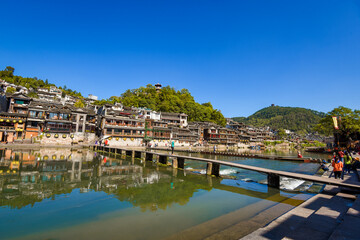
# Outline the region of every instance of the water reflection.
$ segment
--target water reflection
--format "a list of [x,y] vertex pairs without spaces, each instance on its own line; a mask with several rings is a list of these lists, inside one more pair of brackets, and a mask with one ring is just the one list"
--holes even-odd
[[260,184],[245,184],[228,180],[227,182],[218,178],[189,174],[185,176],[184,172],[169,168],[159,168],[155,163],[143,161],[139,159],[134,160],[128,159],[118,159],[86,150],[56,149],[46,149],[22,151],[3,149],[1,153],[0,169],[1,173],[0,182],[1,189],[0,198],[0,205],[19,209],[25,206],[34,204],[48,198],[55,199],[57,195],[71,193],[73,189],[79,189],[83,194],[92,190],[108,193],[121,201],[129,202],[136,207],[140,207],[142,211],[164,209],[176,203],[184,206],[198,189],[209,191],[214,188],[248,195],[263,199],[281,194],[275,190],[268,191],[268,187]]
[[[233,214],[231,218],[234,224],[280,203],[289,206],[295,206],[303,202],[304,196],[272,189],[262,184],[231,179],[215,178],[166,167],[159,167],[156,163],[106,154],[98,153],[86,150],[59,149],[19,150],[2,149],[0,164],[0,230],[4,239],[16,237],[34,239],[54,238],[59,239],[69,239],[76,235],[80,238],[93,239],[104,238],[113,239],[120,234],[126,239],[158,239],[167,237],[198,225],[203,237],[211,230],[215,232],[225,230],[230,220],[222,221],[220,217],[240,210],[242,214]],[[215,230],[212,220],[217,221]],[[166,231],[161,227],[166,222]],[[116,228],[110,227],[116,223]],[[193,230],[199,235],[199,230]],[[32,225],[26,224],[31,221]],[[142,231],[138,231],[140,226]]]

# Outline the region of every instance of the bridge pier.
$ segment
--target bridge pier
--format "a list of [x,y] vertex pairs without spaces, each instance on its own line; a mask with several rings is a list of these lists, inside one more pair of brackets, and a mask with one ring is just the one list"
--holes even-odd
[[135,158],[140,158],[141,160],[142,156],[142,152],[138,151],[135,151]]
[[127,150],[126,149],[126,154],[125,152],[126,156],[131,156],[132,158],[132,155],[133,151],[129,150],[131,151]]
[[172,163],[173,168],[177,168],[184,169],[184,164],[185,160],[184,158],[176,157],[178,158],[173,158],[173,165]]
[[145,161],[152,161],[153,159],[153,154],[151,153],[147,153],[146,151],[145,156]]
[[167,160],[168,162],[167,156],[163,155],[159,155],[159,163],[167,165]]
[[178,173],[178,169],[174,168],[173,169],[173,176],[176,177],[177,177]]
[[217,177],[221,176],[220,175],[220,165],[216,163],[214,163],[208,162],[207,165],[207,169],[206,174],[209,175],[213,175]]
[[121,149],[116,149],[116,153],[121,155],[122,153]]
[[280,176],[272,173],[270,173],[267,175],[268,185],[270,187],[272,187],[278,189],[280,188]]

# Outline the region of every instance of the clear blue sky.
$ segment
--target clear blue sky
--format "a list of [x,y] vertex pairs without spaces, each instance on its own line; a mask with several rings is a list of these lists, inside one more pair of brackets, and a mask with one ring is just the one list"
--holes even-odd
[[189,0],[99,1],[28,1],[2,0],[0,19],[0,68],[4,69],[8,65],[14,67],[17,75],[46,79],[55,84],[80,91],[85,95],[91,93],[102,98],[119,95],[126,90],[158,82],[178,89],[187,88],[199,103],[209,101],[227,117],[250,115],[256,111],[273,103],[282,106],[304,107],[326,112],[340,105],[360,110],[360,1],[343,0],[303,1],[236,0],[232,1]]

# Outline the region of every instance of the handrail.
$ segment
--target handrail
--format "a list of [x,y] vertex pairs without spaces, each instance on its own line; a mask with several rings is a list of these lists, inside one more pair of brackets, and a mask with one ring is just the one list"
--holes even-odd
[[162,153],[141,150],[125,149],[119,148],[103,147],[110,149],[118,149],[126,151],[130,151],[141,152],[147,154],[151,154],[155,155],[168,157],[179,158],[190,160],[200,161],[210,163],[220,164],[221,165],[233,167],[254,171],[270,175],[276,175],[284,177],[294,178],[303,180],[308,181],[332,185],[352,188],[360,190],[360,184],[353,183],[345,183],[338,180],[337,179],[325,178],[317,176],[298,173],[295,173],[258,167],[241,164],[236,163],[217,160],[203,158],[195,157],[180,155],[174,155]]

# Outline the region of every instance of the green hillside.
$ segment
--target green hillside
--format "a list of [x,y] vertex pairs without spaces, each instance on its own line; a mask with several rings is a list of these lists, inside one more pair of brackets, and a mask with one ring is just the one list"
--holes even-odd
[[220,110],[214,109],[210,102],[201,104],[196,102],[193,97],[187,89],[177,90],[169,86],[163,87],[160,91],[156,91],[156,88],[150,84],[145,87],[141,87],[137,89],[128,90],[121,94],[121,96],[115,96],[95,102],[95,104],[102,105],[106,103],[113,103],[120,102],[129,107],[131,106],[138,107],[145,107],[156,111],[184,113],[188,115],[188,121],[208,121],[216,123],[225,127],[226,121]]
[[244,117],[235,117],[233,118],[235,121],[242,122],[249,125],[257,127],[269,126],[273,129],[287,129],[299,133],[306,133],[311,132],[313,128],[325,115],[325,113],[319,112],[309,109],[295,107],[291,107],[269,106],[271,107],[264,108],[256,112],[252,115],[246,118]]

